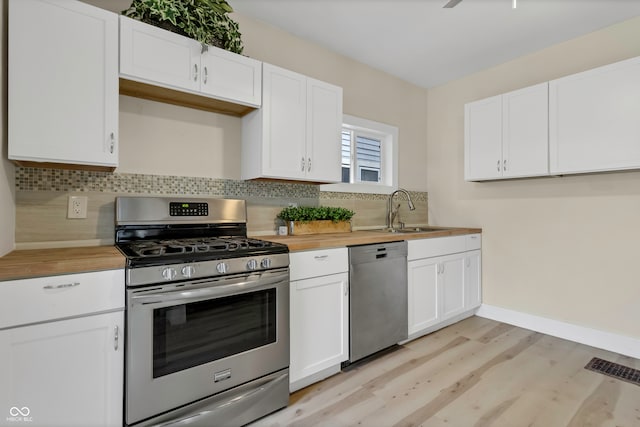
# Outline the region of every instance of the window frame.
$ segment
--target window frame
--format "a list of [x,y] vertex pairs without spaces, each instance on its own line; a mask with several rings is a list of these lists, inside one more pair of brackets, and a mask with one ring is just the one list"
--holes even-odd
[[[368,193],[373,194],[390,194],[397,188],[398,182],[398,128],[390,125],[362,118],[344,114],[343,117],[343,128],[349,129],[380,138],[381,142],[381,159],[382,179],[381,183],[368,183],[364,182],[325,184],[320,186],[320,191],[341,192]],[[352,163],[350,167],[353,173],[357,165]]]

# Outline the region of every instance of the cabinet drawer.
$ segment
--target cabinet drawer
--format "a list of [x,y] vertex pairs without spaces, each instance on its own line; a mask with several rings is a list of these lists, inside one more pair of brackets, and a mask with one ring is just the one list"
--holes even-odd
[[465,250],[467,251],[481,249],[481,234],[477,233],[479,234],[473,234],[465,236],[466,247]]
[[35,278],[0,282],[0,329],[15,326],[76,316],[109,310],[124,308],[124,269]]
[[347,248],[337,248],[333,249],[319,250],[297,252],[290,253],[290,280],[298,280],[306,278],[328,275],[348,271],[348,252]]
[[408,240],[408,260],[418,259],[444,255],[449,254],[463,252],[467,250],[467,244],[466,242],[467,236],[458,236],[435,238],[412,240]]

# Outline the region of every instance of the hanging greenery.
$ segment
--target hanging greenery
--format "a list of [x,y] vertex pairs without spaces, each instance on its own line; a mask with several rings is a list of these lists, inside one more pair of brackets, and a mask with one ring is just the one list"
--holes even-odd
[[121,12],[125,16],[145,22],[194,39],[202,43],[225,49],[241,55],[243,48],[238,24],[227,15],[234,11],[226,0],[133,0],[129,8]]

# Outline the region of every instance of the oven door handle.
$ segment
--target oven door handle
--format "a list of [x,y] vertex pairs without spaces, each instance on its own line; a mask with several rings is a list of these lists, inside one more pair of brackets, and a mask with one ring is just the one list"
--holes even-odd
[[249,276],[245,276],[232,283],[222,285],[209,286],[205,286],[194,289],[182,289],[174,291],[161,292],[157,292],[146,294],[134,295],[130,298],[134,304],[140,304],[144,305],[170,302],[179,304],[185,302],[197,300],[223,297],[271,287],[279,283],[288,282],[288,276],[286,273],[264,278],[262,274],[254,274]]

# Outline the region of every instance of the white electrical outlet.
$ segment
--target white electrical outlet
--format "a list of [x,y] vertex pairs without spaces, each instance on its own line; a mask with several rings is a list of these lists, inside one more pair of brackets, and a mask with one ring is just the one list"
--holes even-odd
[[68,205],[67,218],[72,219],[82,219],[87,218],[87,206],[88,200],[87,196],[69,196],[68,201]]

